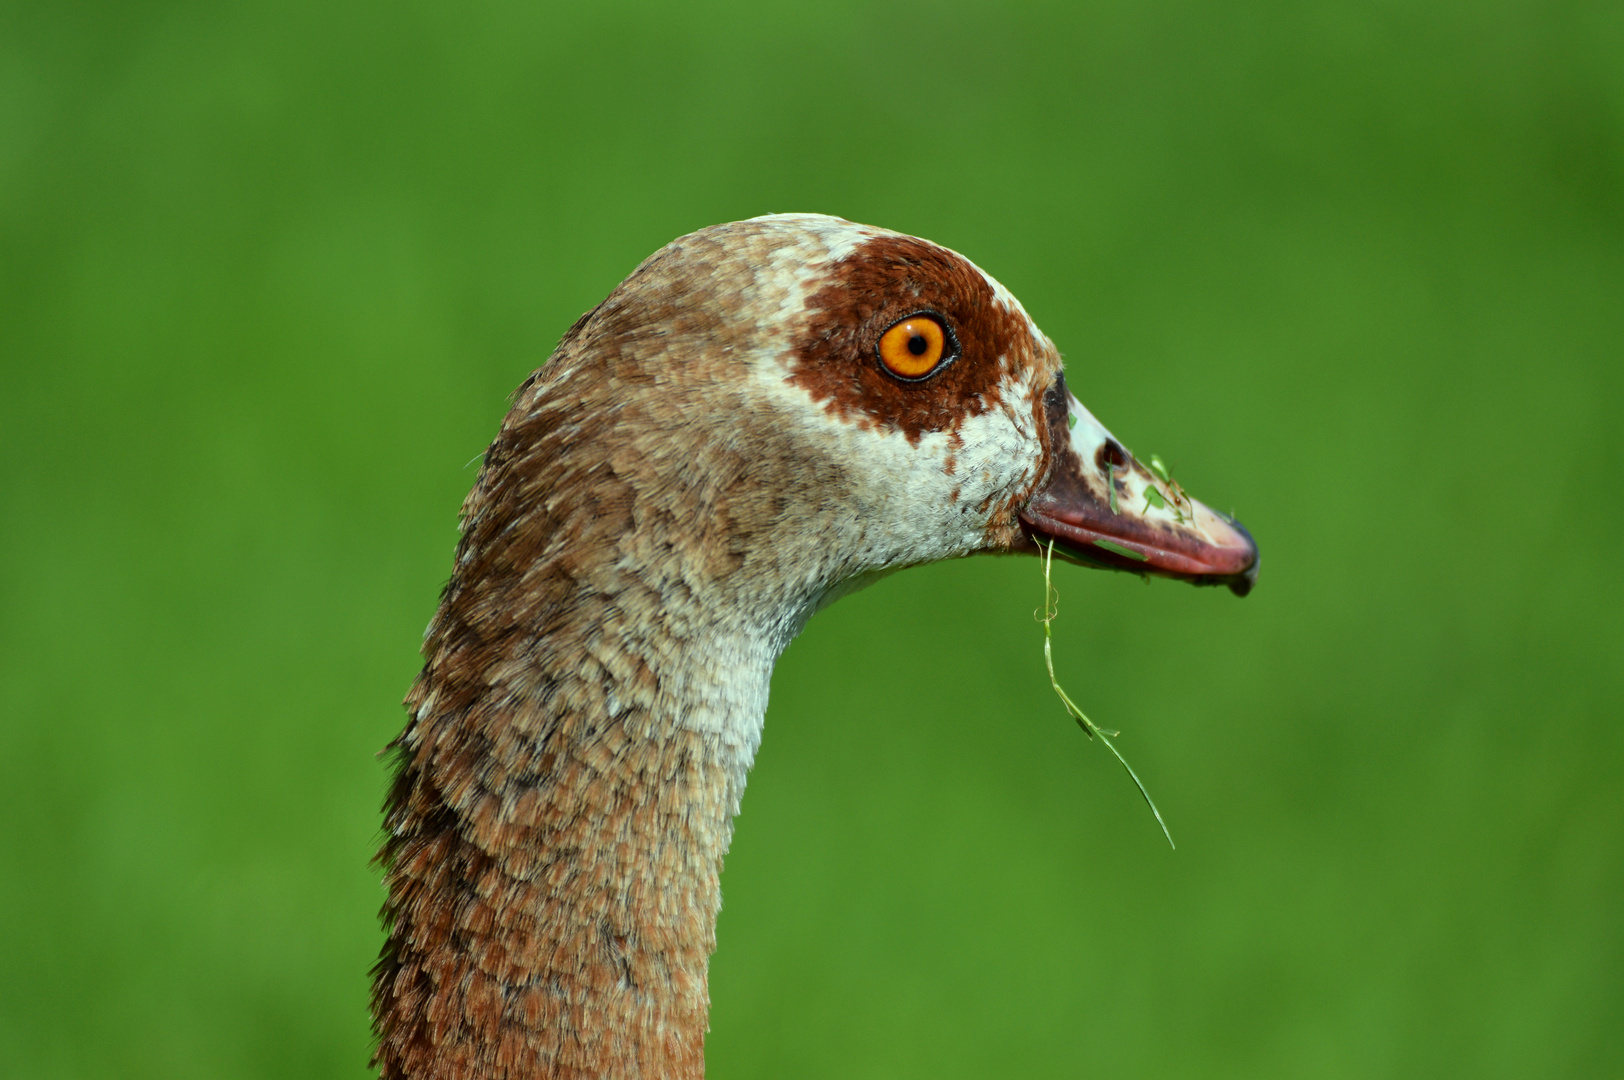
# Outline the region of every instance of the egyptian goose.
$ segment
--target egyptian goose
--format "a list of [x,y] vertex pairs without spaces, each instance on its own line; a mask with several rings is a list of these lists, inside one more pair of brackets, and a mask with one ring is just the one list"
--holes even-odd
[[379,859],[385,871],[387,940],[374,973],[375,1062],[384,1078],[702,1078],[719,873],[762,727],[773,662],[814,611],[878,575],[911,565],[982,552],[1032,551],[1051,542],[1090,564],[1248,590],[1257,572],[1257,549],[1245,531],[1143,469],[1067,390],[1059,354],[1010,293],[961,255],[923,240],[822,215],[775,215],[703,229],[664,246],[567,331],[550,360],[521,385],[464,505],[454,568],[424,642],[425,666],[410,691]]

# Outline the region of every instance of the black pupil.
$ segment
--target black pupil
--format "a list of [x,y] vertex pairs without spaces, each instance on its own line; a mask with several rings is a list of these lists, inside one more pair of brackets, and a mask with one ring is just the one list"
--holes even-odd
[[910,353],[915,356],[921,356],[928,350],[928,343],[923,335],[917,333],[910,337],[907,347]]

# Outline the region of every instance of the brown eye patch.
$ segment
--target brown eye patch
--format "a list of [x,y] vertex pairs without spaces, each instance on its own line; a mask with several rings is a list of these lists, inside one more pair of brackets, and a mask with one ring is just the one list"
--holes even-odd
[[[999,384],[1006,373],[1037,362],[1030,326],[1023,314],[1000,303],[986,277],[967,260],[946,249],[916,238],[886,233],[867,241],[829,270],[825,282],[808,300],[809,317],[797,343],[790,381],[802,387],[834,415],[901,431],[914,443],[927,431],[949,431],[999,405]],[[893,352],[902,370],[887,362],[883,336],[917,319],[931,319],[942,329],[944,357],[917,374],[921,360]],[[908,334],[897,342],[910,354],[914,337],[924,337],[927,355],[930,349],[929,334]]]

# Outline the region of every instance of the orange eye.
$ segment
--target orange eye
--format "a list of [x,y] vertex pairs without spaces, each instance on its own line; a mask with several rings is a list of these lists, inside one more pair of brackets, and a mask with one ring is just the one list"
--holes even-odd
[[881,336],[878,348],[880,359],[893,374],[907,380],[921,379],[932,372],[942,360],[946,345],[946,336],[942,324],[935,318],[924,315],[917,315],[903,320],[890,328]]

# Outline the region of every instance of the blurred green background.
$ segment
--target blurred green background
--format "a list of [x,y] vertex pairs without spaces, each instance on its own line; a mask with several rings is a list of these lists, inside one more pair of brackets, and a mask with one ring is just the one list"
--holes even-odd
[[1624,389],[1624,4],[1551,0],[1408,3],[601,4],[589,13],[541,3],[48,3],[0,5],[0,1074],[21,1077],[363,1077],[369,1050],[365,975],[380,942],[373,852],[385,771],[373,755],[399,728],[419,638],[450,566],[456,509],[513,388],[574,320],[655,247],[695,227],[770,211],[819,210],[926,236],[965,252],[1008,284],[1067,355],[1072,388],[1130,447],[1169,458],[1192,493],[1246,520],[1266,562],[1251,598],[1063,567],[1057,666],[1151,785],[1180,844],[1172,853],[1120,770],[1063,716],[1042,674],[1037,562],[986,559],[909,571],[822,613],[778,666],[765,740],[727,866],[708,1055],[713,1077],[1499,1077],[1624,1075],[1624,664],[1619,415]]

